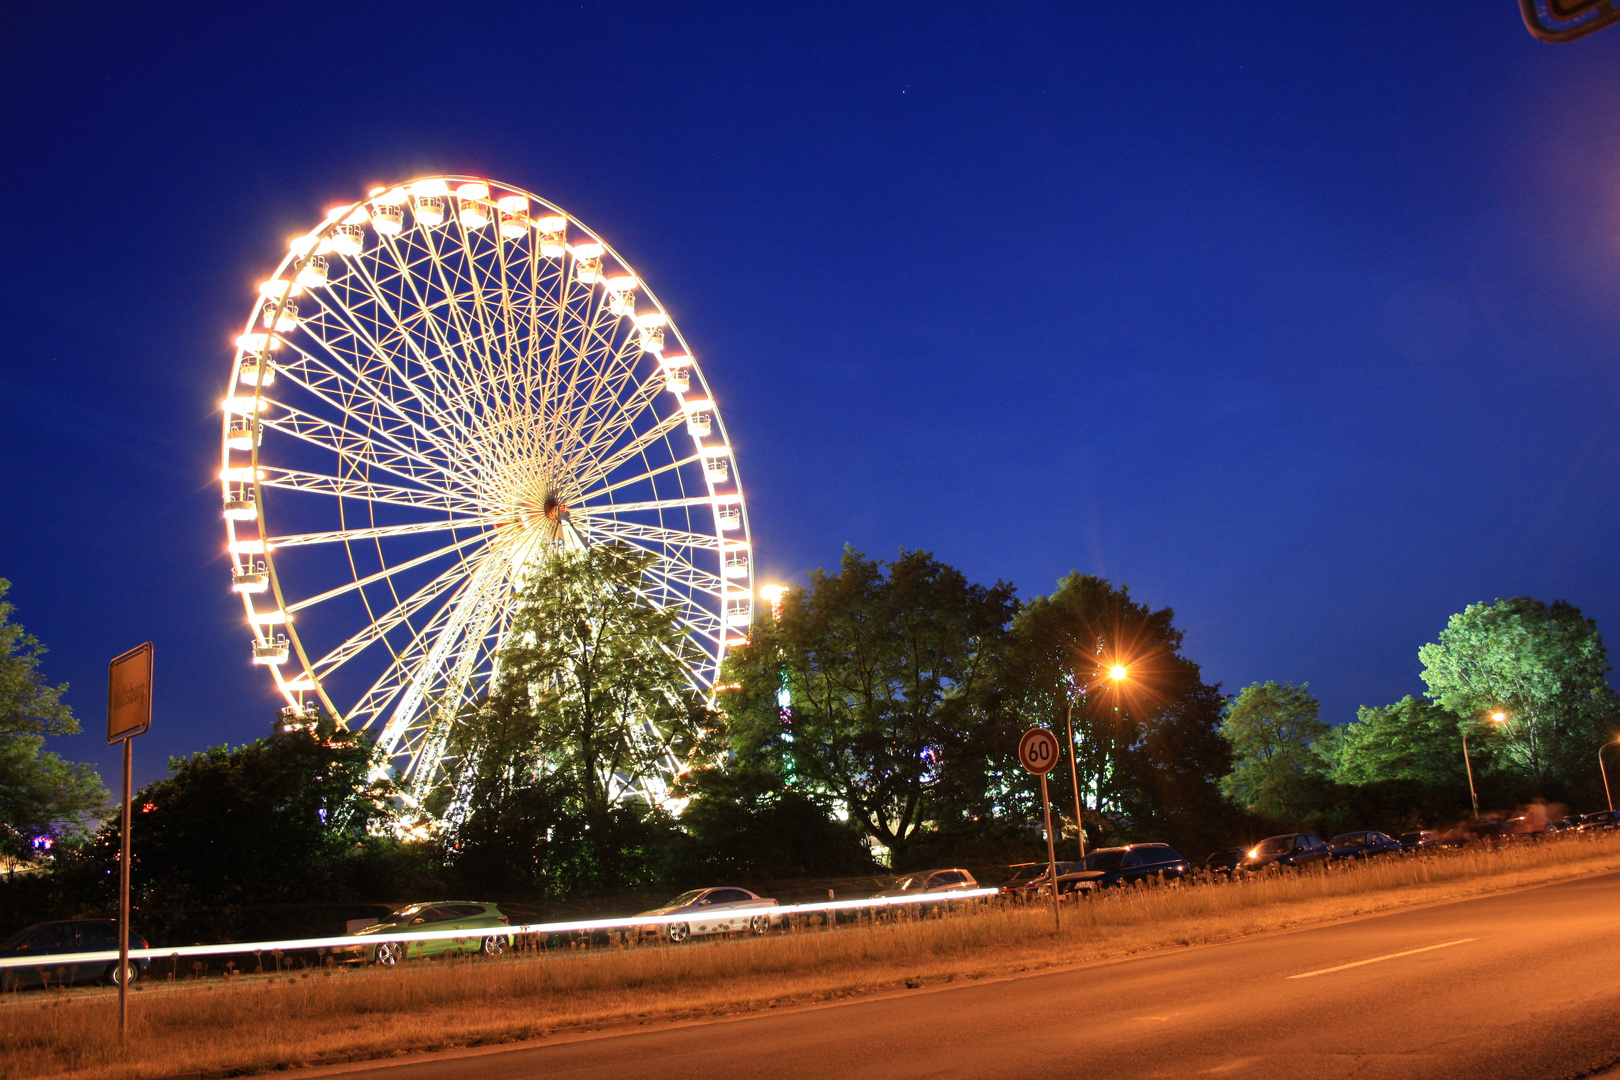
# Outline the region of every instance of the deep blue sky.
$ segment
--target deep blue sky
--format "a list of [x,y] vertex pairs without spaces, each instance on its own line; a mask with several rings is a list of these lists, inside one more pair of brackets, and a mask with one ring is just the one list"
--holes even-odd
[[228,590],[217,499],[218,404],[252,290],[295,234],[374,184],[435,171],[485,174],[546,195],[610,238],[669,305],[717,391],[748,492],[763,579],[834,564],[845,541],[878,554],[924,546],[978,578],[1045,592],[1071,567],[1127,583],[1141,601],[1175,608],[1189,655],[1230,692],[1254,680],[1309,680],[1334,722],[1421,688],[1415,651],[1467,603],[1519,594],[1571,600],[1613,633],[1619,625],[1620,135],[1612,121],[1620,78],[1620,29],[1557,48],[1530,39],[1511,0],[1484,3],[1272,5],[1178,5],[1174,18],[1131,5],[817,5],[797,16],[768,5],[203,5],[181,14],[152,6],[30,5],[10,11],[3,43],[6,240],[0,292],[0,574],[87,730],[55,748],[117,775],[102,739],[106,660],[147,637],[158,645],[158,719],[137,747],[140,777],[160,775],[165,756],[262,735],[275,704]]

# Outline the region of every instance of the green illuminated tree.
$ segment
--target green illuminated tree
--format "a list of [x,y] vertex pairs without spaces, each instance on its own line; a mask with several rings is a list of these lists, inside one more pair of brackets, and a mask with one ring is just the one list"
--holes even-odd
[[1490,604],[1478,603],[1451,617],[1438,640],[1419,649],[1428,696],[1466,721],[1476,723],[1498,710],[1507,714],[1496,757],[1503,767],[1519,773],[1545,794],[1583,793],[1592,786],[1593,754],[1607,736],[1616,707],[1615,695],[1605,679],[1610,669],[1597,625],[1572,605],[1561,600],[1549,605],[1529,597],[1515,597]]
[[[992,720],[986,715],[1015,603],[1011,585],[980,586],[925,551],[904,551],[888,565],[846,547],[838,572],[812,571],[809,586],[791,589],[782,599],[780,619],[762,614],[751,631],[749,644],[734,654],[728,678],[740,685],[725,700],[732,749],[740,767],[777,772],[818,797],[841,803],[866,834],[899,855],[927,821],[951,814],[982,787]],[[790,711],[784,721],[777,698],[785,679]]]
[[1340,729],[1333,762],[1335,780],[1342,784],[1365,785],[1389,781],[1412,781],[1435,788],[1460,791],[1466,777],[1461,757],[1459,716],[1436,704],[1409,696],[1388,707],[1361,706],[1356,720]]
[[[1043,725],[1065,738],[1072,703],[1077,771],[1086,815],[1095,813],[1104,829],[1173,828],[1180,838],[1219,813],[1220,796],[1214,780],[1230,767],[1229,750],[1217,733],[1222,704],[1218,689],[1203,682],[1198,665],[1181,654],[1182,634],[1174,625],[1172,609],[1154,610],[1132,599],[1127,589],[1093,576],[1070,573],[1050,597],[1036,597],[1024,605],[1014,620],[1008,685],[1020,728]],[[1072,808],[1073,794],[1066,766],[1053,775],[1055,805]],[[1108,674],[1115,664],[1125,667],[1128,677],[1116,683]]]
[[83,831],[83,820],[105,808],[109,796],[93,766],[68,762],[44,749],[45,737],[76,734],[81,728],[61,698],[68,686],[49,686],[40,670],[40,656],[47,650],[11,618],[15,606],[3,600],[11,583],[0,578],[0,851],[16,856],[27,854],[33,837],[74,835]]
[[1232,770],[1221,781],[1221,789],[1231,799],[1258,812],[1285,819],[1296,818],[1312,810],[1313,793],[1323,779],[1324,765],[1313,744],[1329,735],[1329,726],[1319,718],[1319,702],[1308,692],[1308,685],[1270,682],[1250,684],[1232,700],[1219,730],[1232,749]]

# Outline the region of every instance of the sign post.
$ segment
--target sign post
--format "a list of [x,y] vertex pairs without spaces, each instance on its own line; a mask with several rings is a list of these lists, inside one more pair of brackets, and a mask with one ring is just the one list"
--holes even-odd
[[1043,728],[1032,728],[1021,737],[1018,749],[1019,760],[1026,769],[1040,777],[1042,800],[1049,854],[1049,872],[1055,929],[1061,930],[1055,855],[1055,842],[1052,831],[1052,821],[1048,793],[1047,775],[1056,766],[1059,753],[1059,741],[1051,732]]
[[121,1041],[127,1037],[127,1008],[130,965],[128,956],[130,911],[132,738],[148,730],[151,720],[153,646],[148,642],[113,659],[109,665],[108,720],[108,743],[123,743],[120,856],[120,890],[118,928],[119,958],[116,979],[119,990],[119,1036]]

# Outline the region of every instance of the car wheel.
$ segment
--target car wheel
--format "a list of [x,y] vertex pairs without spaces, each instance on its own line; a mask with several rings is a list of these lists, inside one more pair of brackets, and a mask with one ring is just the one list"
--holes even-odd
[[386,967],[397,967],[405,958],[403,943],[398,942],[385,942],[378,946],[375,958],[375,964]]
[[483,955],[490,958],[499,958],[504,952],[506,945],[505,940],[498,935],[490,935],[483,939],[480,950]]
[[[119,964],[113,963],[104,974],[104,980],[111,985],[117,986],[121,983]],[[140,970],[133,962],[124,967],[124,972],[128,977],[128,984],[132,985],[140,979]]]
[[757,915],[750,918],[748,925],[748,929],[751,934],[758,936],[763,936],[771,930],[771,921],[769,915]]
[[674,944],[678,944],[688,939],[690,935],[690,927],[689,923],[670,923],[667,928],[667,936],[669,941]]

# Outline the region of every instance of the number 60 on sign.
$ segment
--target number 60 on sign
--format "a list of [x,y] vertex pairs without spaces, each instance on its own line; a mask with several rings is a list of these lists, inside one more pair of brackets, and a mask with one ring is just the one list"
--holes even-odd
[[1043,728],[1035,728],[1026,732],[1019,741],[1018,754],[1020,762],[1029,772],[1043,776],[1054,769],[1058,761],[1059,741],[1051,732]]

